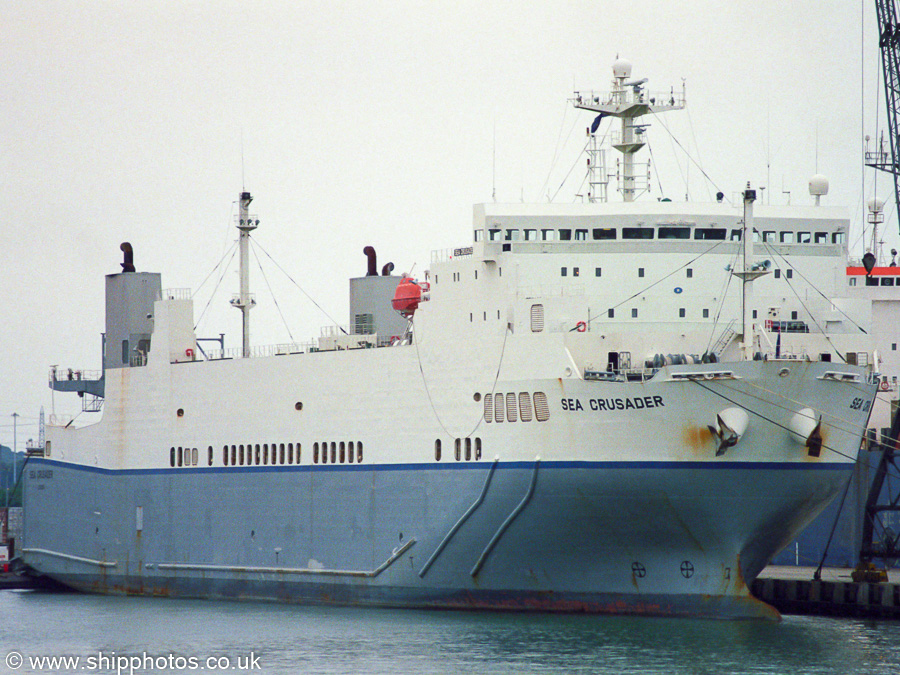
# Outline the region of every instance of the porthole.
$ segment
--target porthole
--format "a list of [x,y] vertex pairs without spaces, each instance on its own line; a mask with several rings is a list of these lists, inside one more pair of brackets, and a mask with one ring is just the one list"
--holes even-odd
[[181,408],[179,408],[176,413],[178,418],[180,418],[184,416],[184,410]]
[[229,449],[227,445],[223,446],[223,453],[222,457],[223,465],[227,466],[228,464],[229,466]]
[[455,440],[455,457],[456,461],[460,461],[461,457],[461,439],[457,438]]
[[347,455],[349,463],[354,463],[355,459],[355,455],[354,442],[350,441],[347,445]]
[[300,411],[303,409],[303,405],[302,402],[298,402],[300,401],[296,402],[294,406],[295,408],[295,410]]
[[317,464],[319,459],[319,446],[317,441],[313,446],[313,462]]
[[279,444],[279,464],[285,464],[285,445],[286,444],[283,443]]
[[330,463],[336,463],[337,459],[337,446],[335,442],[331,442],[330,453]]
[[345,442],[341,441],[339,445],[339,463],[346,463],[346,451]]
[[262,449],[262,456],[263,464],[266,465],[268,464],[269,454],[268,448],[268,444],[263,444]]
[[434,453],[436,462],[441,460],[441,440],[436,438],[434,446]]
[[475,460],[480,460],[482,456],[482,442],[481,438],[477,437],[475,439]]
[[176,462],[175,461],[175,448],[171,446],[170,451],[170,466],[174,467]]
[[465,440],[465,461],[471,461],[472,457],[472,439],[468,437]]
[[476,392],[473,397],[475,402],[480,402],[482,398],[480,393]]
[[363,459],[363,444],[359,441],[357,444],[357,463],[362,463]]

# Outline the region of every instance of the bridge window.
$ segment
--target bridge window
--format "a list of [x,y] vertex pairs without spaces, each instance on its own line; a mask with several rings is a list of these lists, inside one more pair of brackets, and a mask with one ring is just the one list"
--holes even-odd
[[807,244],[811,243],[811,232],[797,232],[797,243],[802,244]]
[[623,239],[643,239],[648,240],[654,238],[654,232],[653,228],[631,227],[626,227],[622,229],[623,235]]
[[659,226],[658,239],[690,239],[690,227],[677,226]]
[[763,242],[776,243],[777,239],[776,238],[776,231],[763,231]]
[[575,241],[583,241],[587,240],[588,229],[576,229],[575,234]]
[[843,244],[845,241],[845,232],[836,232],[832,234],[832,244]]
[[827,244],[828,240],[828,232],[815,232],[814,237],[814,244]]
[[571,229],[561,229],[557,232],[559,232],[559,241],[569,241],[572,237],[572,233]]
[[727,232],[725,228],[696,228],[694,232],[694,240],[725,240]]
[[616,240],[616,228],[594,228],[592,231],[592,235],[594,240]]

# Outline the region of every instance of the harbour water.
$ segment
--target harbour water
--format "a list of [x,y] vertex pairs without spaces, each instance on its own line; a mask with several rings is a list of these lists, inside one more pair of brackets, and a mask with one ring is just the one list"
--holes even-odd
[[[289,674],[304,673],[682,673],[720,675],[732,673],[886,674],[900,672],[900,623],[789,616],[779,623],[758,621],[725,621],[567,615],[390,610],[99,596],[28,591],[0,591],[0,673],[181,673],[222,670],[234,673]],[[78,662],[52,664],[43,658],[78,657]]]

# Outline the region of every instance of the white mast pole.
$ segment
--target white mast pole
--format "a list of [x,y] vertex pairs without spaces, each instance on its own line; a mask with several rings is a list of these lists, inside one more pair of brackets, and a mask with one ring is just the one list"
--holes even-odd
[[753,327],[751,310],[752,298],[752,284],[754,276],[752,272],[753,258],[753,204],[756,198],[756,191],[750,188],[749,182],[744,193],[744,212],[742,237],[743,243],[742,308],[743,333],[742,350],[742,359],[751,361],[753,357]]
[[255,300],[249,292],[249,233],[258,226],[258,220],[250,217],[248,208],[253,196],[248,192],[242,192],[239,199],[239,217],[237,226],[240,232],[239,245],[239,257],[240,293],[238,297],[232,300],[232,304],[240,309],[242,313],[242,357],[249,357],[250,353],[249,311],[255,306]]

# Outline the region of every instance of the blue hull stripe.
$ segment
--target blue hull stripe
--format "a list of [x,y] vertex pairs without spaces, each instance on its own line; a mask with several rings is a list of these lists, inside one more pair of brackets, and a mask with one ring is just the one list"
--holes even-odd
[[[197,473],[216,474],[224,473],[233,474],[241,473],[335,471],[409,471],[488,470],[492,466],[490,462],[428,463],[415,463],[335,465],[328,464],[304,465],[184,467],[172,468],[128,469],[117,470],[70,463],[43,458],[30,458],[28,464],[38,464],[101,474],[128,475],[191,474]],[[709,471],[719,470],[762,471],[852,471],[856,463],[846,462],[811,463],[789,462],[708,462],[686,461],[681,462],[661,461],[551,461],[541,460],[541,466],[545,469],[576,469],[609,470],[635,469]],[[533,469],[534,461],[499,462],[496,469]]]

